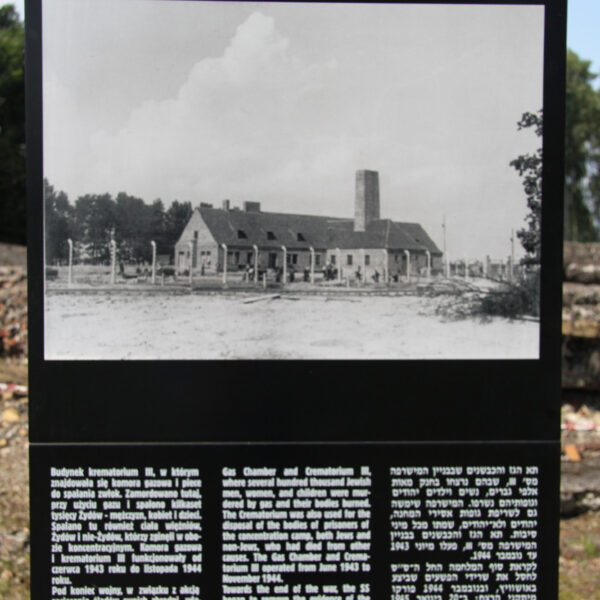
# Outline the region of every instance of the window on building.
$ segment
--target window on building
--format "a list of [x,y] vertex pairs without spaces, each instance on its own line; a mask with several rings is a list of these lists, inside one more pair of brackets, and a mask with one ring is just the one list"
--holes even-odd
[[347,265],[350,266],[353,264],[353,255],[349,254],[348,256],[347,254]]
[[211,255],[211,251],[209,250],[206,251],[206,256],[210,256]]
[[296,254],[292,254],[292,264],[296,265],[298,261],[298,255]]
[[247,252],[247,264],[248,264],[252,263],[253,259],[253,253],[251,252]]
[[288,253],[287,255],[286,253],[286,262],[288,265],[291,264],[292,259],[292,255]]
[[267,239],[270,240],[275,240],[277,239],[273,231],[267,231]]
[[238,239],[247,239],[247,236],[244,230],[240,229],[238,229],[237,234]]
[[366,266],[370,265],[370,255],[365,255],[365,264]]
[[315,265],[318,266],[320,265],[320,261],[321,257],[319,254],[316,254],[315,257]]
[[235,264],[239,264],[240,258],[240,253],[241,252],[237,251],[235,253]]
[[304,235],[301,233],[297,233],[297,241],[305,242],[306,241]]
[[331,255],[330,260],[331,258],[331,264],[334,265],[336,264],[336,255]]
[[194,231],[194,240],[197,241],[198,239],[199,232],[198,231]]

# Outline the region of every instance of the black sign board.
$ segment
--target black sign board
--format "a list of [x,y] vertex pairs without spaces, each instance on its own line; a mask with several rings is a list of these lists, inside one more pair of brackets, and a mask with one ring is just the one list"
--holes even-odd
[[561,259],[565,33],[566,2],[242,2],[159,0],[32,0],[27,3],[31,482],[32,504],[32,597],[56,600],[268,600],[464,600],[557,597]]

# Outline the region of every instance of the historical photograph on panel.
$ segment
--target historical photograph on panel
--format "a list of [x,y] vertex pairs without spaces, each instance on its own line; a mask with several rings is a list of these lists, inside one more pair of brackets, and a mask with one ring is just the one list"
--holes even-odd
[[544,6],[527,5],[305,3],[142,0],[55,0],[43,4],[43,69],[45,273],[45,358],[56,359],[535,359],[539,358],[539,314]]

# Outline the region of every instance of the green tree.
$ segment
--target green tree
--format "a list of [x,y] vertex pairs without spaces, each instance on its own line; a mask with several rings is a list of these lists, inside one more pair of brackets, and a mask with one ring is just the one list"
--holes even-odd
[[[526,254],[522,262],[530,265],[539,264],[541,259],[541,213],[542,191],[542,145],[533,153],[521,155],[509,163],[517,170],[521,178],[527,201],[528,213],[526,217],[526,227],[518,231],[517,235]],[[518,123],[518,130],[533,128],[540,141],[543,135],[543,115],[541,110],[537,113],[524,113]]]
[[26,187],[25,164],[24,41],[24,28],[13,5],[0,7],[0,200],[0,239],[15,243],[26,244]]
[[597,76],[590,71],[590,62],[579,58],[575,52],[567,50],[565,113],[565,240],[591,241],[597,239],[596,228],[600,206],[600,93],[591,84]]

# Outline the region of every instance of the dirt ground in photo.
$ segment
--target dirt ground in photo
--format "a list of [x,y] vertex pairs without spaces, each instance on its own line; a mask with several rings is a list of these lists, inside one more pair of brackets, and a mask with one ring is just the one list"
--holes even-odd
[[91,293],[47,293],[45,309],[45,351],[47,359],[412,359],[468,359],[537,358],[539,350],[539,323],[495,317],[483,322],[480,318],[445,320],[435,313],[440,298],[411,296],[357,296],[285,295],[260,302],[244,303],[257,294],[171,294],[167,293],[95,291]]

